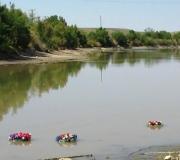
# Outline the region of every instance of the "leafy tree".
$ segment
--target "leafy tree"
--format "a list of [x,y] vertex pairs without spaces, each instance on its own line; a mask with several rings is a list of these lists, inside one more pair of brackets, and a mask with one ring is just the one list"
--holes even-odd
[[66,40],[64,36],[65,31],[66,27],[67,26],[61,25],[56,25],[53,29],[53,35],[52,39],[57,46],[58,47],[65,47],[66,43]]
[[90,46],[94,47],[94,46],[98,47],[102,45],[100,43],[96,41],[96,33],[95,32],[91,32],[87,34],[87,44]]
[[77,27],[72,25],[73,26],[68,26],[65,31],[64,36],[66,40],[66,47],[69,48],[76,48],[78,46],[79,42],[79,40],[77,36]]
[[10,34],[11,32],[11,28],[8,23],[9,23],[9,12],[6,6],[7,5],[2,5],[4,6],[0,6],[0,50],[2,51],[6,49],[10,46],[13,46],[15,44],[11,38]]
[[100,28],[95,31],[96,32],[91,32],[87,35],[88,43],[92,45],[95,44],[97,46],[102,46],[106,47],[109,46],[110,42],[110,38],[107,30],[101,27]]
[[133,30],[129,30],[129,34],[128,32],[127,37],[129,41],[133,41],[136,37],[136,32]]
[[86,45],[87,47],[87,41],[86,34],[82,31],[81,31],[78,29],[76,33],[79,41],[79,46],[85,47]]
[[140,46],[141,44],[141,38],[142,38],[141,34],[134,31],[135,30],[130,30],[128,34],[127,33],[127,38],[130,45],[135,46]]
[[158,38],[163,39],[171,39],[172,37],[170,32],[162,31],[161,30],[158,34]]
[[52,37],[53,29],[52,25],[47,21],[43,21],[45,22],[39,22],[37,27],[40,40],[46,44],[48,48],[49,46],[50,48],[53,47]]
[[101,45],[104,46],[108,46],[110,37],[109,36],[108,31],[105,30],[107,29],[105,29],[101,27],[102,28],[97,29],[96,32],[96,39],[99,43],[100,42]]
[[29,43],[31,39],[30,38],[30,31],[28,26],[27,25],[27,16],[20,11],[22,10],[15,9],[17,10],[12,10],[12,14],[14,14],[14,26],[15,26],[14,30],[16,34],[15,36],[17,40],[17,44],[15,45],[20,46],[25,49],[26,48],[27,48]]
[[156,45],[156,43],[154,39],[150,37],[143,35],[142,37],[142,41],[143,45],[152,46]]
[[28,45],[30,41],[30,33],[29,29],[27,25],[27,18],[26,14],[22,13],[23,12],[19,9],[15,9],[15,5],[14,4],[10,4],[10,9],[7,8],[6,5],[0,6],[0,42],[1,46],[0,51],[5,51],[9,50],[10,47],[15,48],[19,47],[24,49],[24,48],[28,47]]
[[159,44],[165,46],[170,45],[170,42],[166,39],[160,39],[159,42]]
[[152,36],[154,33],[155,31],[151,28],[149,27],[144,30],[145,34],[145,36],[152,37]]
[[53,27],[60,24],[60,25],[64,24],[63,25],[67,26],[67,24],[64,18],[60,16],[59,17],[56,15],[52,16],[51,16],[45,20],[48,21]]
[[174,38],[179,45],[180,43],[180,32],[175,33],[173,36],[173,40]]
[[154,31],[151,35],[152,38],[154,39],[158,39],[159,37],[159,32],[157,30],[155,33]]
[[86,35],[79,31],[80,30],[76,27],[78,26],[67,26],[67,24],[63,18],[55,15],[48,18],[43,21],[38,22],[37,28],[37,32],[41,41],[45,43],[47,47],[57,49],[60,47],[67,48],[76,48],[80,46],[84,46],[87,44]]
[[119,45],[127,45],[127,39],[126,35],[122,32],[118,31],[114,32],[111,34],[111,36]]

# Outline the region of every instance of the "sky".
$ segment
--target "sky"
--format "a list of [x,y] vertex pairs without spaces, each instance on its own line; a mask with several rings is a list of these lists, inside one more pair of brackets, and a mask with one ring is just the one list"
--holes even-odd
[[79,28],[97,28],[101,27],[106,28],[118,28],[131,29],[135,31],[143,31],[149,27],[155,31],[160,31],[164,30],[169,32],[180,31],[180,0],[0,0],[1,5],[5,4],[9,8],[10,2],[14,4],[16,9],[21,9],[21,11],[27,13],[28,15],[33,11],[36,17],[40,16],[42,20],[43,18],[55,15],[60,16],[64,18],[68,25],[75,25]]

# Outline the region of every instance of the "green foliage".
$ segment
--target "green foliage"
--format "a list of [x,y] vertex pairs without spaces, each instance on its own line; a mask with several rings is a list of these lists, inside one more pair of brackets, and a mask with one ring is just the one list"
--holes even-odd
[[155,40],[152,38],[148,36],[143,35],[142,38],[142,42],[144,45],[151,46],[155,46],[156,44]]
[[103,46],[108,46],[109,40],[110,38],[107,31],[105,30],[107,29],[105,29],[101,27],[102,28],[97,29],[96,32],[96,40]]
[[127,33],[127,37],[129,41],[133,41],[136,37],[136,32],[134,30],[130,30],[128,34]]
[[65,31],[64,36],[66,40],[66,47],[68,48],[72,48],[73,49],[77,47],[79,43],[77,35],[77,27],[75,26],[68,26]]
[[36,48],[40,48],[40,45],[53,49],[65,48],[69,48],[73,49],[79,47],[93,46],[102,47],[106,47],[114,45],[112,44],[125,46],[127,45],[138,46],[145,45],[149,46],[162,45],[180,45],[180,32],[173,35],[169,32],[163,31],[156,31],[149,27],[144,30],[144,33],[135,32],[134,30],[130,30],[129,33],[125,34],[119,31],[116,31],[111,34],[111,40],[108,31],[104,28],[99,28],[86,34],[86,33],[79,30],[76,25],[68,26],[64,18],[60,16],[54,15],[41,21],[40,18],[36,22],[33,13],[28,16],[19,9],[15,9],[15,5],[10,3],[10,8],[7,8],[6,5],[0,5],[0,52],[5,52],[11,50],[14,52],[17,48],[21,48],[25,49],[29,46]]
[[48,21],[53,27],[57,25],[58,25],[58,24],[67,26],[67,24],[64,18],[59,16],[59,17],[56,15],[52,16],[51,16],[45,20]]
[[12,36],[10,35],[12,28],[12,24],[9,23],[12,23],[8,21],[10,21],[9,11],[6,6],[7,5],[2,5],[4,6],[0,6],[0,50],[3,51],[9,47],[10,46],[12,46],[16,43],[12,40],[14,39],[11,39]]
[[107,29],[105,29],[101,27],[102,28],[97,29],[95,32],[91,32],[87,35],[88,43],[88,44],[92,45],[93,44],[97,46],[98,44],[98,46],[102,46],[107,47],[110,43],[110,38],[108,32],[105,30]]
[[127,45],[127,39],[126,35],[122,32],[118,31],[114,32],[111,34],[112,39],[114,39],[118,44],[119,45],[124,45],[122,46]]
[[48,48],[50,48],[57,49],[62,47],[65,48],[76,48],[80,46],[85,46],[87,43],[86,37],[84,33],[79,31],[80,30],[76,27],[78,26],[67,26],[67,24],[63,18],[61,17],[57,17],[56,15],[48,18],[43,21],[39,21],[36,27],[36,31],[39,38],[43,43],[45,43]]
[[149,27],[145,29],[144,32],[145,32],[144,35],[148,37],[152,37],[155,32],[152,28]]
[[170,33],[171,32],[161,31],[158,33],[158,38],[163,39],[171,39],[172,37]]
[[159,39],[159,44],[165,46],[170,45],[169,41],[166,39],[161,39],[160,41]]
[[6,5],[0,6],[0,47],[1,45],[0,50],[2,52],[6,52],[10,47],[11,45],[11,48],[27,48],[30,41],[30,32],[26,22],[27,22],[27,17],[25,14],[24,15],[20,9],[15,9],[15,7],[13,3],[11,6],[10,4],[10,9],[7,8]]
[[133,46],[138,46],[142,45],[142,43],[141,38],[142,40],[142,35],[141,34],[134,31],[135,30],[130,30],[128,34],[127,33],[127,38],[130,45]]
[[172,36],[173,38],[173,40],[174,38],[178,45],[180,44],[180,32],[178,32],[176,33]]
[[76,34],[78,38],[79,42],[79,47],[83,47],[87,46],[87,40],[86,35],[83,31],[77,30]]

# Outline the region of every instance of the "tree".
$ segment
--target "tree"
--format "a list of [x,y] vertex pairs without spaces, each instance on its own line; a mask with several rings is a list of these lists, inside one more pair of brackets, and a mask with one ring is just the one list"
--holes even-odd
[[87,35],[88,43],[92,45],[100,46],[104,46],[105,47],[109,46],[110,42],[110,38],[108,33],[109,32],[105,30],[107,29],[103,29],[101,26],[100,28],[95,31],[96,32],[91,32]]
[[15,44],[11,38],[10,34],[11,30],[11,28],[8,23],[9,23],[9,12],[6,6],[7,5],[2,5],[4,6],[0,6],[0,50],[2,51],[6,50],[9,46],[11,46]]
[[125,33],[118,31],[114,32],[111,34],[111,36],[118,44],[119,45],[127,45],[127,39],[126,35],[123,34]]
[[27,18],[26,14],[22,13],[23,12],[19,9],[15,9],[15,5],[14,4],[10,4],[10,9],[7,8],[6,5],[0,6],[0,42],[1,46],[0,51],[9,50],[9,48],[15,48],[19,47],[24,49],[24,48],[28,47],[28,45],[30,41],[30,32],[27,23]]
[[141,39],[142,37],[140,33],[136,33],[134,30],[130,30],[128,34],[127,33],[127,38],[130,45],[134,46],[138,46],[141,45],[142,41],[141,43]]
[[177,42],[175,43],[179,45],[180,43],[180,32],[175,33],[172,37],[173,37],[173,39]]
[[45,43],[47,47],[56,49],[57,48],[61,47],[68,48],[76,48],[80,46],[84,46],[87,44],[86,35],[79,31],[79,30],[76,25],[68,26],[67,25],[66,21],[61,17],[55,15],[48,18],[43,21],[39,21],[37,27],[37,32],[41,41]]
[[66,47],[68,48],[72,48],[73,49],[77,47],[78,45],[78,38],[76,34],[76,26],[75,28],[72,24],[72,26],[68,26],[65,31],[64,36],[66,40]]
[[87,40],[86,36],[84,32],[79,30],[80,29],[77,29],[76,34],[78,38],[79,44],[79,46],[85,47],[87,44]]
[[127,37],[129,41],[133,41],[136,37],[136,32],[133,30],[129,30],[129,34],[128,32]]
[[145,35],[142,36],[142,41],[143,45],[152,46],[154,46],[156,44],[154,39]]
[[171,39],[172,37],[170,32],[162,31],[161,30],[158,34],[158,37],[161,39]]
[[108,46],[108,45],[110,41],[109,39],[110,39],[108,32],[109,31],[105,31],[107,30],[101,27],[100,28],[96,30],[96,40],[103,46]]
[[59,17],[56,15],[52,16],[51,16],[45,20],[48,21],[53,27],[60,24],[60,25],[64,24],[63,25],[67,26],[67,24],[64,18],[60,16]]
[[151,28],[149,27],[144,30],[145,34],[145,36],[152,37],[152,36],[154,33],[155,31]]

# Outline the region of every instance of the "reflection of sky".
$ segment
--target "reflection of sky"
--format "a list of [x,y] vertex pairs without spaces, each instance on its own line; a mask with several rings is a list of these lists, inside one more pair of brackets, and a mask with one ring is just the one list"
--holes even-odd
[[[33,141],[31,147],[23,147],[24,152],[20,155],[22,160],[26,156],[26,152],[33,159],[62,156],[78,155],[84,153],[101,154],[114,153],[111,146],[120,146],[134,150],[134,147],[140,147],[156,145],[167,145],[176,143],[180,133],[177,129],[179,122],[179,115],[180,93],[179,91],[180,85],[179,81],[180,77],[179,71],[180,63],[172,60],[170,63],[160,63],[151,67],[145,67],[143,63],[131,66],[127,63],[120,67],[113,65],[109,65],[102,73],[102,82],[101,79],[101,71],[95,67],[91,68],[88,64],[81,69],[77,76],[70,76],[65,87],[57,90],[50,89],[49,91],[42,94],[41,97],[36,96],[32,97],[24,104],[23,108],[17,110],[17,114],[12,116],[11,113],[4,115],[3,119],[0,123],[0,137],[1,141],[0,145],[1,151],[0,159],[7,160],[13,158],[9,156],[16,155],[20,152],[22,147],[11,147],[7,146],[7,138],[9,133],[18,132],[25,132],[32,133]],[[78,135],[78,144],[73,147],[58,147],[54,139],[58,134],[67,132]],[[163,122],[164,126],[156,132],[151,132],[146,125],[149,120],[159,120]],[[119,154],[118,148],[116,153]]]

